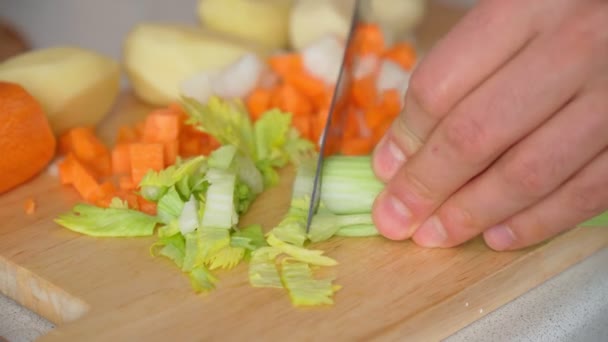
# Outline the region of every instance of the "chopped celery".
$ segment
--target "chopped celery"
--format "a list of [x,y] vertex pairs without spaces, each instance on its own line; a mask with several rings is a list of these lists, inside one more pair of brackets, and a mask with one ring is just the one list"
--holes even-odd
[[127,237],[148,236],[153,235],[155,226],[158,222],[156,217],[145,214],[141,212],[129,209],[119,208],[102,208],[86,204],[77,204],[70,212],[59,216],[54,222],[66,228],[79,233],[91,236],[100,237]]
[[321,196],[320,200],[326,208],[335,214],[348,214],[369,213],[376,197],[384,187],[384,184],[376,178],[371,166],[371,156],[365,156],[345,157],[343,156],[333,156],[327,158],[324,163],[322,173]]
[[254,196],[259,194],[263,191],[264,187],[264,183],[262,175],[252,160],[244,155],[238,154],[235,159],[238,176],[239,180],[250,188]]
[[176,234],[180,233],[179,227],[177,219],[174,219],[168,224],[159,227],[157,231],[157,234],[159,238],[171,237],[172,236]]
[[260,225],[255,224],[241,229],[232,234],[232,240],[239,239],[246,239],[247,241],[246,246],[250,247],[241,246],[239,247],[243,247],[254,250],[261,247],[268,246],[267,242],[264,238],[264,234]]
[[230,145],[222,146],[211,153],[208,161],[208,165],[210,168],[214,168],[225,171],[230,169],[234,162],[237,151],[237,147]]
[[185,254],[185,241],[183,236],[179,233],[172,236],[167,237],[159,239],[152,247],[152,254],[155,255],[154,251],[158,246],[160,249],[157,253],[160,255],[164,256],[173,261],[180,268],[182,268]]
[[321,207],[318,212],[313,217],[311,224],[310,231],[308,236],[311,242],[317,242],[324,241],[330,238],[339,231],[342,227],[356,225],[373,225],[371,214],[368,213],[364,214],[340,215],[336,215]]
[[226,247],[230,247],[230,235],[228,229],[216,228],[202,228],[198,230],[198,253],[196,259],[196,264],[203,264],[207,265],[219,251]]
[[198,202],[195,197],[191,195],[190,199],[183,205],[182,210],[178,219],[178,225],[181,232],[184,235],[194,231],[199,227],[198,210]]
[[298,246],[303,246],[307,238],[305,228],[307,218],[309,201],[305,199],[293,199],[287,214],[280,222],[277,227],[273,228],[272,232],[278,239],[292,244]]
[[176,182],[173,179],[172,175],[175,170],[176,166],[171,166],[167,168],[158,172],[153,170],[148,171],[140,182],[139,185],[141,190],[140,192],[142,196],[147,200],[156,202],[167,190],[171,186]]
[[289,157],[283,148],[287,140],[287,135],[290,128],[291,118],[291,114],[284,113],[277,109],[273,109],[265,113],[260,119],[255,122],[254,127],[255,146],[258,160],[269,160],[272,166],[281,167],[286,165],[289,160]]
[[354,225],[344,226],[339,229],[335,234],[335,236],[350,237],[363,237],[378,236],[380,235],[375,225],[373,224],[356,224]]
[[110,208],[121,209],[129,209],[128,202],[118,197],[113,197],[109,205]]
[[608,226],[608,211],[605,212],[586,221],[580,224],[580,226],[584,227],[599,226]]
[[218,170],[211,168],[207,173],[207,177],[211,184],[207,190],[204,215],[202,221],[202,226],[208,228],[220,228],[229,229],[236,225],[238,221],[234,204],[234,196],[236,177],[234,173]]
[[199,251],[198,242],[198,237],[195,231],[187,234],[183,235],[185,240],[185,246],[184,257],[182,266],[182,270],[187,272],[192,270],[194,268]]
[[281,282],[275,260],[278,255],[282,253],[279,249],[272,247],[261,247],[252,253],[248,273],[251,286],[256,287],[265,287],[282,288],[283,286]]
[[210,258],[209,263],[209,269],[212,270],[219,268],[230,269],[236,266],[243,258],[245,254],[245,249],[240,247],[226,246],[217,252]]
[[299,261],[305,262],[311,264],[321,266],[332,266],[337,265],[337,261],[328,257],[322,255],[324,252],[320,250],[310,250],[305,248],[292,245],[284,242],[275,237],[271,232],[267,237],[267,241],[270,246],[278,249],[282,252],[290,256]]
[[332,296],[340,287],[332,284],[333,279],[314,279],[312,272],[308,264],[300,262],[283,262],[281,269],[281,279],[283,284],[288,291],[290,297],[292,302],[295,306],[310,306],[326,304],[333,304]]
[[195,268],[189,273],[191,284],[195,292],[207,292],[214,289],[216,284],[218,280],[208,269],[203,266],[198,266]]
[[181,198],[174,186],[171,186],[167,192],[158,200],[157,209],[157,216],[160,221],[166,224],[179,217],[182,211],[184,206],[184,202]]

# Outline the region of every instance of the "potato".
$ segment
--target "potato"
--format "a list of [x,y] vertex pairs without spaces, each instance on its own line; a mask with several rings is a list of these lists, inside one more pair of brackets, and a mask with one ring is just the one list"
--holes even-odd
[[234,62],[247,53],[254,53],[261,56],[265,55],[266,51],[258,46],[237,39],[224,36],[223,34],[206,30],[176,25],[145,23],[134,28],[128,35],[124,44],[124,62],[127,74],[137,96],[147,103],[160,106],[168,104],[179,99],[180,85],[182,81],[195,74],[204,71],[218,70]]
[[96,125],[110,109],[119,93],[120,85],[120,70],[118,62],[92,51],[74,47],[56,47],[46,49],[34,50],[14,57],[0,64],[0,80],[13,82],[21,85],[40,102],[46,113],[54,133],[58,135],[75,126],[90,125]]
[[291,12],[289,26],[289,34],[290,44],[292,48],[299,50],[315,42],[327,34],[333,34],[343,39],[347,36],[349,29],[354,6],[354,1],[350,0],[299,0],[294,3]]
[[283,49],[287,47],[288,37],[288,26],[289,16],[292,0],[200,0],[198,6],[198,16],[204,26],[210,29],[250,40],[272,49]]
[[363,19],[373,22],[379,23],[383,28],[386,34],[391,38],[398,40],[402,39],[413,31],[413,30],[423,20],[426,10],[427,0],[366,0],[362,2],[362,10],[361,12]]

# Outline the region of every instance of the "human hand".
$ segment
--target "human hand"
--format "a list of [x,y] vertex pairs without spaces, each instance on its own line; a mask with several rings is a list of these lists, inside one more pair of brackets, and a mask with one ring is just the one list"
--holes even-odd
[[511,1],[485,0],[473,9],[445,36],[419,65],[412,76],[403,112],[374,151],[373,165],[376,175],[388,184],[374,204],[373,217],[380,232],[388,238],[399,240],[410,238],[417,244],[428,247],[453,247],[483,233],[487,245],[496,250],[510,250],[536,244],[608,209],[608,1],[596,0]]

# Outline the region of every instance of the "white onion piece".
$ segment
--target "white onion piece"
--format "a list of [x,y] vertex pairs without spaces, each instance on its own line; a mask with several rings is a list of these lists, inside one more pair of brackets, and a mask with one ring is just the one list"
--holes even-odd
[[369,54],[368,55],[360,56],[355,59],[353,70],[353,75],[354,79],[358,80],[366,77],[373,73],[377,70],[380,61],[378,57],[373,55]]
[[217,96],[228,99],[237,98],[243,98],[256,88],[265,69],[265,64],[254,54],[246,54],[234,63],[224,68],[218,76],[211,83],[212,92]]
[[322,80],[328,85],[332,85],[336,83],[338,77],[345,48],[344,44],[334,35],[326,35],[303,49],[302,54],[303,65],[306,71],[313,76]]
[[398,64],[389,60],[385,60],[381,62],[379,74],[376,83],[376,88],[378,93],[381,94],[387,90],[393,89],[397,89],[400,95],[404,96],[407,90],[409,83],[410,73],[405,70]]
[[212,87],[211,85],[214,80],[220,74],[216,71],[203,71],[189,77],[181,82],[180,87],[180,92],[182,96],[190,97],[193,98],[201,103],[206,103],[209,98],[213,95]]

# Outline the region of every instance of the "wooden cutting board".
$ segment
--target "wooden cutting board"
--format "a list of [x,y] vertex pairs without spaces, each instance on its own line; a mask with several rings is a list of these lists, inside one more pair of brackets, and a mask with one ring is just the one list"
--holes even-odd
[[[273,289],[253,289],[248,283],[245,264],[231,271],[220,272],[218,289],[206,295],[194,295],[188,280],[168,259],[150,257],[149,250],[154,238],[99,239],[82,236],[55,225],[51,219],[70,208],[78,198],[72,189],[61,187],[55,177],[45,173],[23,186],[0,197],[0,291],[57,324],[57,328],[40,340],[45,341],[148,341],[251,340],[415,340],[433,341],[446,337],[598,250],[608,246],[608,228],[577,228],[540,246],[517,252],[497,253],[490,250],[478,239],[455,249],[433,250],[420,248],[409,242],[393,242],[380,238],[334,239],[318,246],[341,263],[330,271],[344,288],[335,295],[335,305],[312,309],[297,309],[292,307],[284,291]],[[278,222],[287,209],[293,170],[287,169],[282,172],[281,184],[260,196],[242,222],[261,223],[267,230]],[[101,135],[110,142],[117,124],[137,121],[150,109],[125,93],[100,129]],[[432,15],[430,21],[441,19],[438,25],[424,24],[423,41],[430,41],[459,16],[445,11],[440,17]],[[33,216],[23,214],[22,203],[31,195],[39,205]]]

